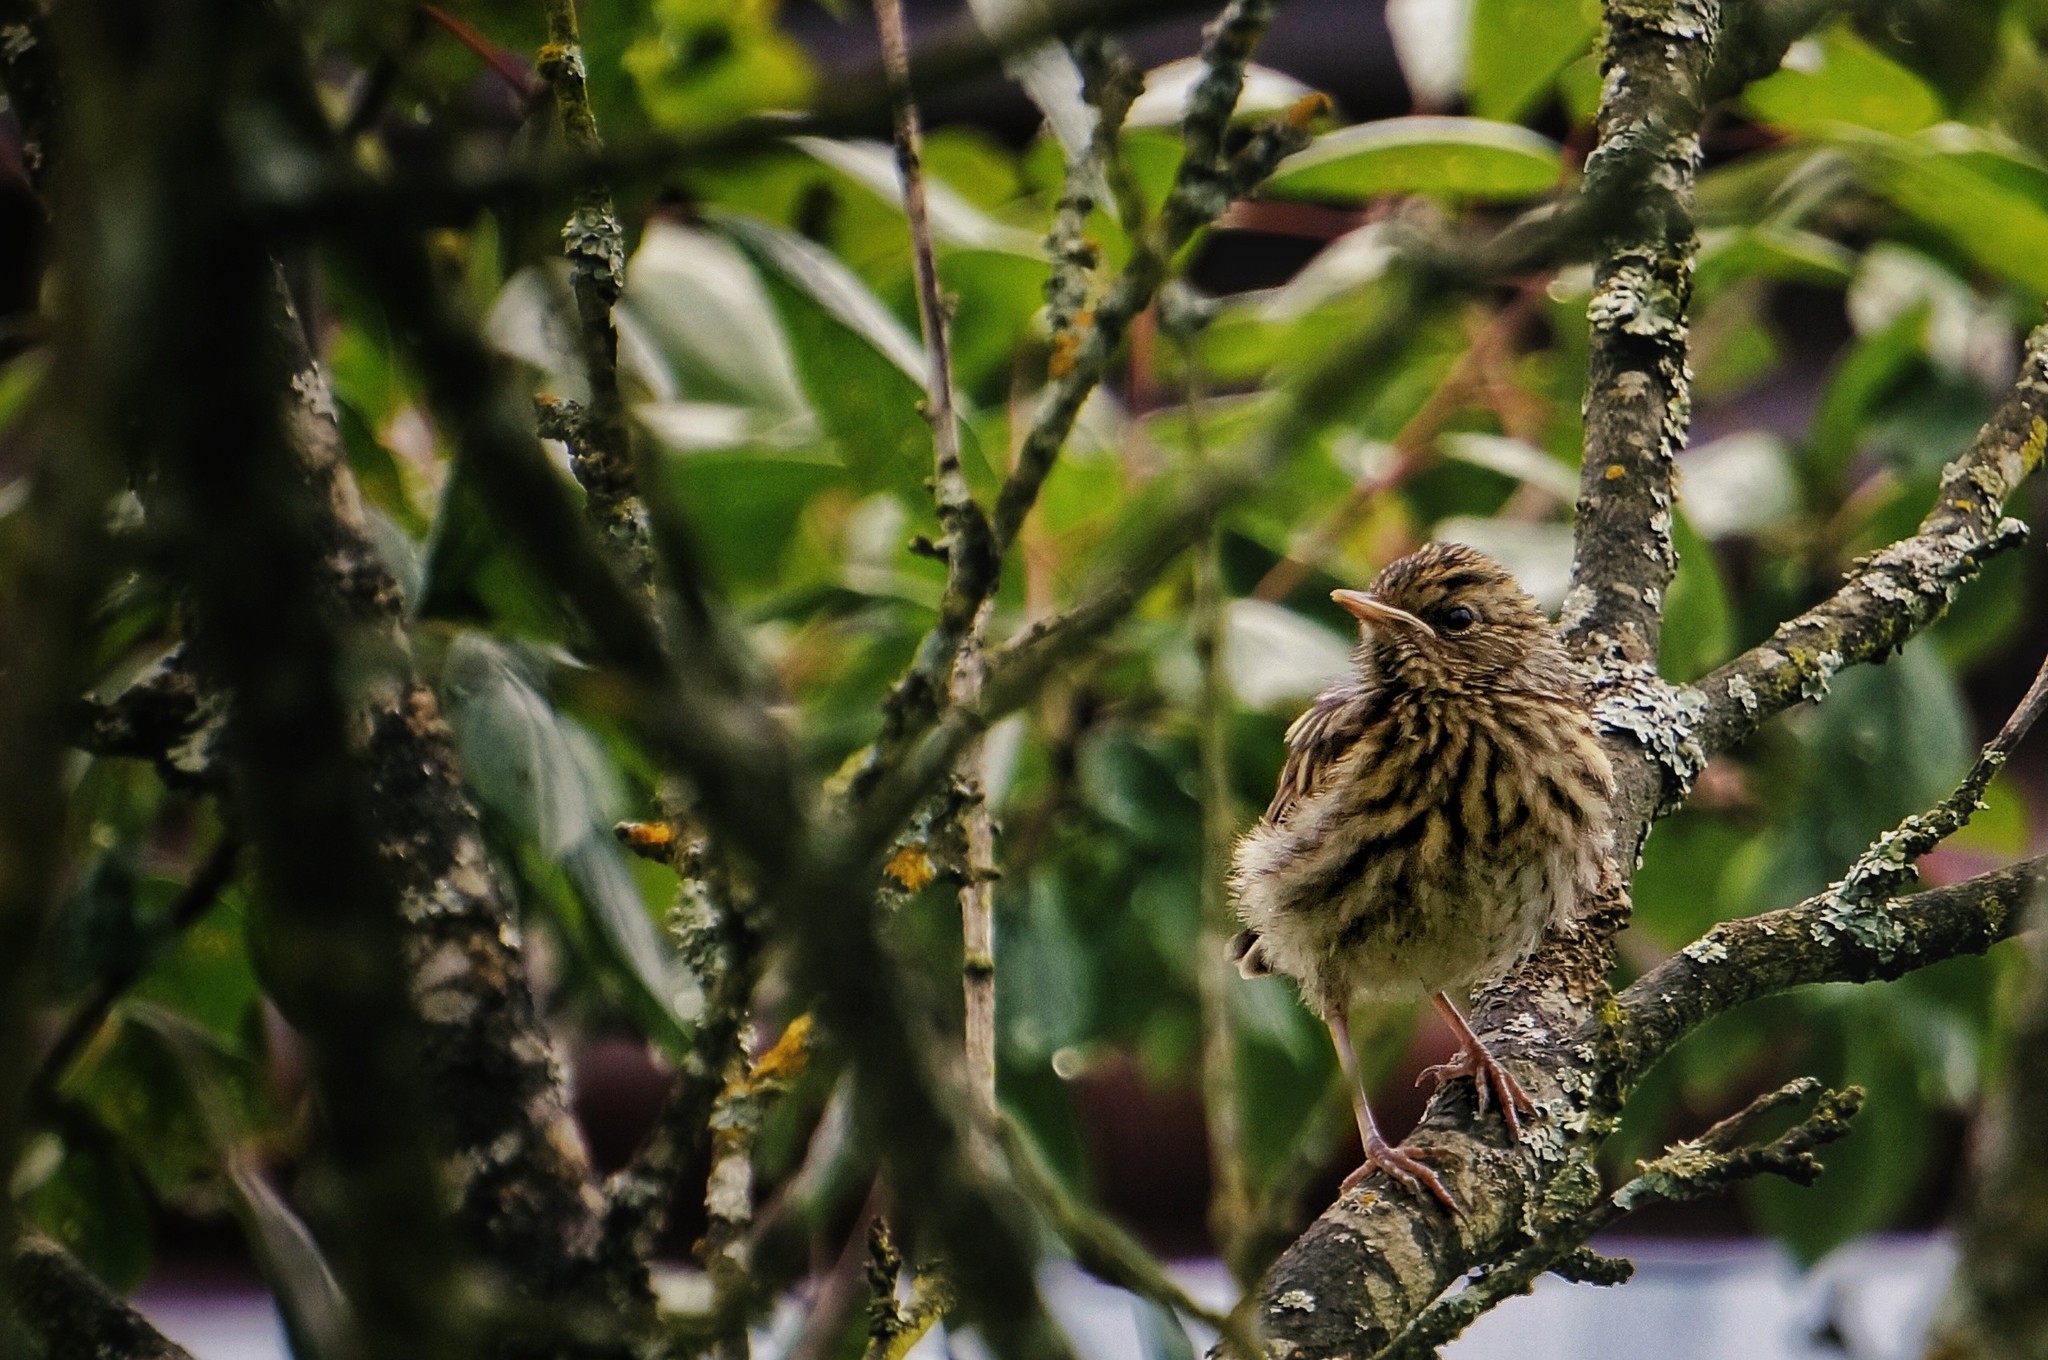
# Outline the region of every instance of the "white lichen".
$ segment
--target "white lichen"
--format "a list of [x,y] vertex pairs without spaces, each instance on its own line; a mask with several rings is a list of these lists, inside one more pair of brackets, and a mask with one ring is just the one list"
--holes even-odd
[[1753,714],[1759,712],[1760,704],[1758,695],[1747,679],[1739,673],[1730,677],[1727,686],[1728,698],[1747,712]]
[[1729,955],[1724,942],[1713,936],[1706,936],[1685,947],[1681,952],[1687,958],[1697,963],[1708,965],[1724,962]]
[[1274,1311],[1293,1311],[1305,1313],[1314,1313],[1317,1306],[1315,1296],[1305,1289],[1295,1288],[1283,1292],[1273,1305]]
[[1672,686],[1647,664],[1609,659],[1600,665],[1593,683],[1593,716],[1602,728],[1631,737],[1666,771],[1669,791],[1663,805],[1666,809],[1681,803],[1706,763],[1706,753],[1695,733],[1695,723],[1706,706],[1705,695],[1695,688]]
[[1833,675],[1839,672],[1844,663],[1844,656],[1838,649],[1828,648],[1816,654],[1810,667],[1802,674],[1799,689],[1801,697],[1810,702],[1818,702],[1827,696]]

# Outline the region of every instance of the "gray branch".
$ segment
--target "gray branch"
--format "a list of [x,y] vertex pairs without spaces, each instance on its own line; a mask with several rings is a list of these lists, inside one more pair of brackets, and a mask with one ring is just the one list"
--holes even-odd
[[98,1360],[194,1360],[190,1353],[162,1335],[143,1315],[112,1292],[57,1243],[38,1234],[26,1234],[15,1243],[8,1264],[10,1314],[47,1354],[54,1357],[91,1356]]

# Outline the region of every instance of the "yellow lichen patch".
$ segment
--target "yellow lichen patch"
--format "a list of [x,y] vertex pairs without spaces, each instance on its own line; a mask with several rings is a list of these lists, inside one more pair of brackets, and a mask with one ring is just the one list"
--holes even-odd
[[1618,463],[1609,463],[1604,472],[1605,480],[1614,481],[1626,477],[1626,470],[1624,466]]
[[2042,461],[2044,450],[2048,450],[2048,422],[2037,416],[2032,422],[2028,436],[2021,450],[2021,459],[2024,472],[2031,473]]
[[674,828],[666,822],[648,822],[622,821],[614,826],[614,834],[621,844],[636,854],[649,859],[666,862],[675,838]]
[[884,867],[885,874],[904,889],[913,892],[921,890],[933,880],[936,870],[923,844],[906,844],[895,852]]
[[795,1018],[787,1025],[775,1044],[754,1063],[750,1077],[754,1085],[791,1082],[802,1073],[808,1062],[813,1020],[808,1012]]
[[1066,376],[1074,370],[1079,344],[1079,337],[1072,332],[1065,332],[1054,338],[1048,363],[1049,376],[1056,379]]
[[1074,314],[1071,324],[1053,337],[1048,365],[1049,377],[1061,378],[1072,372],[1075,366],[1085,333],[1092,326],[1094,318],[1092,310],[1083,308]]
[[1952,508],[1963,513],[1973,513],[1977,508],[1975,502],[1967,500],[1958,500],[1951,502]]
[[1333,106],[1328,96],[1318,91],[1303,97],[1290,107],[1286,115],[1286,123],[1292,129],[1298,131],[1306,130],[1313,121],[1330,113]]

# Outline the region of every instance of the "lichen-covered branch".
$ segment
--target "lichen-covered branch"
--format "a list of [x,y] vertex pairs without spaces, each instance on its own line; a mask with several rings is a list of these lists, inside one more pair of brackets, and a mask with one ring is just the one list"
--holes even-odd
[[10,1283],[9,1316],[50,1356],[90,1356],[98,1360],[194,1360],[188,1351],[163,1336],[145,1317],[111,1291],[54,1241],[34,1233],[21,1237],[11,1249],[6,1272]]
[[[1276,0],[1234,0],[1208,30],[1202,56],[1204,72],[1191,94],[1182,126],[1185,155],[1174,185],[1157,218],[1134,238],[1132,257],[1119,277],[1093,309],[1087,325],[1075,325],[1075,343],[1055,346],[1052,378],[998,497],[992,523],[999,550],[1013,542],[1086,398],[1101,379],[1133,320],[1152,302],[1175,257],[1196,231],[1222,214],[1232,200],[1287,153],[1306,143],[1305,128],[1291,144],[1275,147],[1270,160],[1261,166],[1235,167],[1223,151],[1223,138],[1243,85],[1245,68],[1276,7]],[[1105,89],[1103,113],[1124,95],[1120,88]],[[1112,134],[1098,126],[1098,139]]]
[[803,1071],[810,1059],[812,1022],[807,1014],[792,1020],[776,1043],[751,1063],[737,1061],[708,1118],[712,1161],[705,1189],[707,1225],[700,1256],[721,1307],[719,1312],[730,1320],[722,1344],[728,1352],[745,1355],[746,1313],[731,1303],[758,1293],[745,1246],[755,1211],[753,1156],[762,1125],[774,1103]]
[[899,1303],[898,1292],[905,1263],[895,1245],[885,1218],[878,1214],[869,1221],[865,1272],[869,1293],[868,1343],[863,1360],[902,1360],[945,1315],[955,1303],[953,1291],[943,1271],[928,1266],[914,1270],[909,1298]]
[[1690,399],[1687,314],[1696,241],[1691,214],[1704,80],[1720,37],[1721,0],[1655,0],[1606,5],[1603,49],[1605,91],[1598,120],[1599,141],[1587,162],[1585,195],[1623,208],[1603,233],[1596,255],[1580,498],[1576,517],[1573,583],[1561,623],[1576,647],[1617,651],[1623,661],[1655,663],[1662,616],[1662,596],[1677,568],[1672,533],[1674,457],[1686,438]]
[[[1623,915],[1619,892],[1573,932],[1554,932],[1540,955],[1482,997],[1482,1024],[1538,1097],[1546,1121],[1516,1149],[1464,1124],[1440,1095],[1409,1142],[1441,1149],[1453,1192],[1466,1211],[1452,1231],[1429,1206],[1367,1194],[1338,1202],[1285,1254],[1261,1288],[1261,1323],[1286,1355],[1345,1355],[1363,1334],[1367,1354],[1389,1345],[1464,1270],[1505,1259],[1522,1262],[1500,1287],[1532,1280],[1545,1238],[1524,1244],[1532,1222],[1575,1223],[1599,1212],[1592,1153],[1614,1127],[1627,1092],[1647,1068],[1701,1022],[1761,996],[1812,982],[1886,979],[1959,954],[1981,952],[2010,934],[2048,871],[2045,859],[1900,899],[1915,859],[1965,822],[1991,778],[2048,701],[2048,666],[1951,796],[1879,838],[1829,890],[1792,908],[1719,925],[1612,999],[1603,995],[1609,937]],[[1602,714],[1637,712],[1671,692],[1647,666],[1622,663],[1605,670]],[[1642,742],[1642,766],[1699,757],[1697,743],[1681,722],[1671,731],[1625,728]],[[1438,1306],[1427,1338],[1470,1320],[1464,1311],[1487,1301],[1485,1293]],[[1621,814],[1641,827],[1666,793],[1652,781]],[[1769,1159],[1730,1165],[1804,1168]]]
[[[1076,205],[1068,208],[1047,240],[1056,262],[1046,295],[1056,323],[1064,319],[1068,329],[1056,331],[1048,382],[998,495],[990,523],[996,567],[1020,530],[1086,400],[1105,376],[1133,321],[1150,305],[1168,276],[1174,259],[1194,234],[1267,176],[1285,155],[1307,143],[1306,120],[1321,102],[1267,127],[1230,155],[1223,152],[1224,136],[1238,99],[1251,52],[1269,21],[1278,0],[1234,0],[1210,28],[1203,52],[1204,74],[1191,95],[1182,130],[1187,152],[1160,215],[1134,238],[1132,258],[1093,309],[1080,306],[1093,251],[1073,238]],[[929,686],[899,687],[890,700],[884,734],[865,757],[853,791],[859,799],[888,775],[890,765],[927,732],[945,709]],[[1107,155],[1132,93],[1123,80],[1106,79],[1096,85],[1098,125],[1093,145]],[[943,617],[971,617],[982,597],[954,599],[957,574],[950,581]],[[995,587],[993,569],[982,583],[984,592]],[[928,665],[922,648],[917,668]]]
[[701,840],[678,841],[673,822],[660,823],[662,857],[676,869],[680,882],[671,928],[679,941],[681,957],[704,989],[703,1007],[651,1132],[630,1163],[606,1185],[605,1249],[624,1271],[648,1259],[663,1229],[683,1171],[707,1141],[712,1112],[735,1063],[743,1059],[752,999],[762,968],[764,941],[737,893],[730,872]]
[[[618,338],[611,312],[623,288],[625,261],[624,231],[603,181],[591,178],[578,187],[576,206],[561,230],[590,400],[562,429],[572,469],[586,493],[586,511],[617,562],[641,591],[651,592],[654,570],[648,527],[636,493],[631,437],[616,370]],[[536,64],[551,93],[564,143],[576,154],[594,157],[603,149],[588,91],[575,0],[545,0],[548,36]]]
[[934,466],[932,488],[948,571],[936,622],[921,644],[915,660],[885,707],[892,725],[910,711],[939,705],[950,687],[954,668],[988,596],[995,590],[1001,558],[987,516],[969,488],[961,460],[960,431],[954,400],[950,337],[950,306],[942,292],[928,211],[919,113],[909,85],[910,53],[901,0],[877,0],[874,7],[893,104],[893,143],[909,230],[916,292],[927,361],[925,415],[932,431]]
[[[997,1086],[996,973],[994,910],[996,878],[995,823],[988,801],[983,745],[975,742],[963,753],[958,768],[958,783],[965,802],[959,814],[964,839],[963,872],[958,894],[962,923],[962,978],[964,1047],[969,1089],[981,1118],[993,1120],[998,1112]],[[951,703],[969,707],[977,701],[985,673],[982,649],[993,601],[982,605],[966,638],[953,677]]]
[[1559,1220],[1593,1210],[1601,1199],[1589,1152],[1613,1127],[1621,1096],[1652,1062],[1704,1019],[1759,997],[1809,982],[1887,979],[1946,958],[1983,951],[2017,929],[2026,905],[2048,879],[2048,858],[1896,900],[1885,909],[1893,941],[1880,948],[1838,928],[1823,900],[1723,925],[1627,989],[1616,1005],[1567,1030],[1511,1022],[1493,1037],[1543,1111],[1544,1121],[1513,1148],[1492,1122],[1474,1123],[1469,1092],[1445,1088],[1406,1143],[1435,1149],[1447,1184],[1465,1211],[1454,1222],[1427,1203],[1385,1189],[1379,1178],[1331,1206],[1283,1256],[1261,1285],[1258,1321],[1272,1355],[1315,1357],[1375,1355],[1466,1271],[1513,1256],[1537,1207]]
[[1950,957],[1981,953],[2017,930],[2031,897],[2048,877],[2048,857],[1892,900],[1846,901],[1834,888],[1787,909],[1722,923],[1622,992],[1610,1037],[1623,1075],[1633,1077],[1699,1023],[1757,998],[1809,983],[1887,980]]
[[96,756],[152,760],[168,785],[201,786],[216,775],[215,762],[226,709],[220,695],[206,691],[191,665],[183,644],[156,661],[111,699],[88,698],[80,703],[71,740],[76,746]]
[[2022,480],[2039,467],[2048,441],[2048,325],[2027,336],[2019,375],[2011,391],[1968,448],[1944,469],[1936,502],[1914,534],[1862,560],[1834,595],[1780,626],[1767,641],[1731,660],[1697,683],[1702,702],[1693,731],[1706,752],[1724,751],[1740,743],[1771,717],[1797,703],[1822,697],[1833,675],[1845,666],[1886,657],[1942,614],[1961,586],[1974,577],[1988,558],[2020,541],[2025,525],[2004,515],[2003,505]]
[[[1457,1292],[1439,1299],[1407,1326],[1375,1360],[1428,1360],[1485,1312],[1514,1296],[1528,1293],[1544,1273],[1555,1273],[1578,1282],[1612,1285],[1625,1282],[1633,1273],[1632,1262],[1600,1256],[1586,1245],[1627,1213],[1653,1204],[1686,1202],[1725,1192],[1744,1180],[1771,1173],[1804,1185],[1813,1183],[1822,1169],[1812,1149],[1845,1136],[1863,1095],[1859,1089],[1825,1093],[1814,1078],[1802,1078],[1765,1095],[1695,1138],[1676,1143],[1656,1159],[1639,1165],[1639,1174],[1590,1209],[1567,1216],[1547,1216],[1532,1225],[1534,1239],[1507,1260],[1486,1269]],[[1813,1111],[1791,1129],[1762,1145],[1741,1145],[1742,1134],[1761,1116],[1820,1094]]]

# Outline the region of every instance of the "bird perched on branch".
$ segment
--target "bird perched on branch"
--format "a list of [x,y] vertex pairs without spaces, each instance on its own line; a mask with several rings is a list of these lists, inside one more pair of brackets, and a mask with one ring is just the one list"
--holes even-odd
[[1599,881],[1609,848],[1612,778],[1579,681],[1552,623],[1500,563],[1467,546],[1428,545],[1387,567],[1365,592],[1337,590],[1332,597],[1362,624],[1354,674],[1327,687],[1286,733],[1289,750],[1270,808],[1235,847],[1231,882],[1245,929],[1232,944],[1242,974],[1287,973],[1329,1026],[1354,1099],[1366,1160],[1351,1183],[1378,1167],[1416,1193],[1426,1188],[1450,1210],[1456,1205],[1421,1152],[1386,1143],[1380,1134],[1359,1079],[1346,1016],[1354,995],[1386,1000],[1430,997],[1460,1040],[1460,1054],[1424,1076],[1475,1078],[1480,1112],[1497,1102],[1514,1138],[1533,1105],[1512,1073],[1487,1051],[1451,999],[1527,956],[1549,924],[1566,921]]

